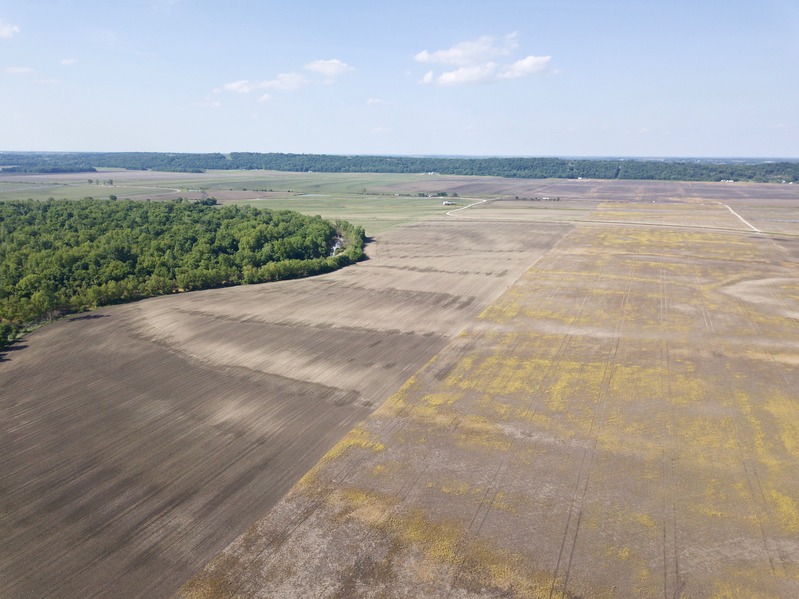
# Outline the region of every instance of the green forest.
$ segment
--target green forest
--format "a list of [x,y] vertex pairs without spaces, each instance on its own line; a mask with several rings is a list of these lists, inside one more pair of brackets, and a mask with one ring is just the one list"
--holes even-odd
[[50,200],[42,203],[30,200],[0,203],[0,348],[29,326],[66,314],[106,305],[175,292],[301,277],[328,272],[362,259],[365,237],[363,229],[342,221],[333,222],[291,211],[261,209],[231,205],[220,208],[186,201],[140,202],[86,199],[78,201]]
[[95,172],[97,168],[114,168],[179,172],[202,172],[206,170],[226,170],[259,169],[296,172],[312,171],[334,173],[420,173],[431,172],[453,175],[496,176],[514,178],[576,178],[703,181],[799,182],[799,162],[737,159],[679,159],[657,160],[629,159],[571,159],[546,157],[534,158],[460,158],[434,157],[260,153],[159,153],[137,152],[109,153],[48,153],[0,152],[0,172],[48,173],[69,172]]

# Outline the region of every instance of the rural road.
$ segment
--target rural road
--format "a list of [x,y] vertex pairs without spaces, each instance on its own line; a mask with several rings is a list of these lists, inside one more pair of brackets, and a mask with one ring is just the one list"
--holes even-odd
[[446,212],[446,215],[450,216],[454,213],[460,211],[465,210],[474,206],[486,203],[489,200],[483,199],[468,205]]
[[724,206],[735,216],[742,222],[756,232],[762,232],[758,228],[753,225],[746,220],[729,206],[725,204]]

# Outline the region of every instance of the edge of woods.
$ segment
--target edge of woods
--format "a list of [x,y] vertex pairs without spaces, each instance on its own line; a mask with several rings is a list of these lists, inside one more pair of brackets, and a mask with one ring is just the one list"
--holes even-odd
[[216,208],[211,202],[103,200],[88,198],[81,200],[16,201],[0,202],[0,351],[31,330],[63,316],[103,306],[179,292],[305,277],[330,272],[364,259],[365,229],[340,220],[332,221],[287,210],[275,210],[233,205]]

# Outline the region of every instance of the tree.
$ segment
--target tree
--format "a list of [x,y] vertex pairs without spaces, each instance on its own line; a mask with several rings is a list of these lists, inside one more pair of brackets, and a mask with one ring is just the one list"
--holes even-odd
[[[52,318],[65,311],[77,311],[101,305],[172,292],[178,288],[195,289],[310,275],[342,266],[362,257],[363,230],[342,222],[333,223],[294,212],[266,210],[236,206],[215,207],[191,202],[146,202],[87,200],[1,202],[0,210],[0,322],[16,327]],[[344,240],[346,249],[331,260],[329,255],[336,237]]]

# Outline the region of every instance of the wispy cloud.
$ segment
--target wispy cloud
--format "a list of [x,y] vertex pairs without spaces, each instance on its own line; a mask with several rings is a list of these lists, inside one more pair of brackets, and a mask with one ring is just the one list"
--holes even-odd
[[384,104],[384,101],[378,98],[371,97],[366,100],[367,105],[377,105]]
[[551,56],[533,56],[531,55],[512,64],[504,67],[498,75],[498,78],[507,79],[511,79],[523,77],[539,73],[546,71],[551,60]]
[[221,106],[220,102],[215,100],[210,97],[206,97],[201,101],[195,103],[196,106],[204,108],[209,108],[213,109],[217,108]]
[[414,58],[419,62],[464,67],[489,61],[497,57],[509,55],[518,45],[516,33],[512,33],[497,41],[493,36],[482,36],[475,40],[459,42],[447,49],[432,52],[424,50],[416,54]]
[[445,86],[482,83],[506,79],[515,79],[547,71],[551,57],[531,55],[507,64],[505,57],[511,57],[519,47],[518,34],[513,32],[500,39],[489,36],[483,36],[474,40],[462,41],[446,49],[434,51],[423,50],[415,55],[414,59],[418,62],[456,68],[438,73],[434,70],[427,71],[419,82],[427,85],[434,83]]
[[297,89],[304,85],[309,81],[303,75],[296,73],[287,73],[283,74],[279,74],[275,79],[262,81],[239,80],[224,84],[221,88],[214,91],[227,91],[244,94],[247,94],[256,90],[267,89],[282,91],[289,91]]
[[[272,92],[290,92],[315,83],[320,83],[319,79],[314,80],[313,76],[307,75],[300,72],[279,73],[274,79],[255,81],[246,79],[229,82],[213,90],[216,94],[223,91],[245,94],[258,90],[268,90]],[[343,74],[354,70],[354,68],[338,59],[312,61],[303,66],[305,70],[323,76],[325,83],[331,83]],[[264,93],[258,97],[257,102],[266,102],[272,99],[271,93]]]
[[254,83],[247,80],[239,80],[224,84],[220,90],[214,90],[217,91],[228,91],[245,94],[250,92],[257,88],[257,84]]
[[445,72],[440,75],[436,78],[437,83],[441,85],[457,85],[487,82],[496,79],[496,63],[489,62],[484,64],[461,67],[453,71]]
[[19,26],[5,22],[0,19],[0,38],[5,38],[7,39],[12,37],[20,32]]
[[292,91],[304,86],[308,83],[308,79],[303,74],[291,72],[279,74],[275,79],[263,81],[259,84],[259,87],[266,89],[281,91]]
[[31,67],[15,66],[10,66],[3,69],[6,73],[14,75],[20,75],[29,74],[34,71]]
[[304,69],[323,75],[329,82],[340,76],[346,73],[354,70],[354,68],[338,59],[332,59],[330,60],[319,60],[313,61],[305,65]]
[[77,63],[77,59],[71,58],[65,58],[60,61],[60,64],[64,66],[71,66]]

